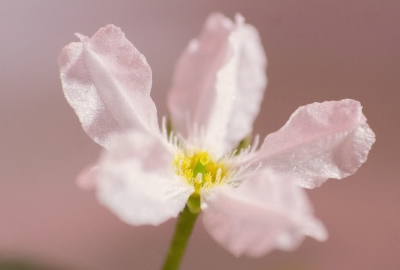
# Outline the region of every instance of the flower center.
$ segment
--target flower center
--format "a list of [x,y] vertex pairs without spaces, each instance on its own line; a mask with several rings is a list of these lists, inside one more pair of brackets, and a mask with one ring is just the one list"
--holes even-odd
[[178,153],[173,162],[176,174],[184,178],[187,182],[195,187],[196,191],[202,188],[208,188],[216,185],[220,185],[224,183],[227,175],[227,167],[221,162],[217,162],[205,151],[201,151],[190,155],[186,155],[182,152]]

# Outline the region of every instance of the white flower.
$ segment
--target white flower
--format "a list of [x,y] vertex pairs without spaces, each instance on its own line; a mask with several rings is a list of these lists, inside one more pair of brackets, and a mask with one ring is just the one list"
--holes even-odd
[[177,216],[184,207],[190,195],[195,192],[200,194],[204,226],[215,240],[235,255],[261,256],[274,248],[292,249],[299,245],[306,234],[323,241],[327,236],[324,226],[313,215],[312,207],[302,189],[295,185],[294,180],[302,187],[314,188],[329,178],[339,179],[354,173],[365,160],[375,138],[362,113],[360,104],[353,100],[309,104],[296,110],[284,127],[266,137],[259,150],[256,144],[238,153],[234,151],[242,139],[252,132],[252,125],[258,113],[266,82],[265,74],[266,60],[257,30],[238,15],[234,22],[220,14],[213,14],[208,18],[199,38],[192,40],[178,61],[168,101],[174,133],[168,137],[165,125],[159,130],[155,104],[150,97],[151,70],[145,58],[126,38],[120,29],[112,25],[102,28],[91,38],[79,35],[81,41],[67,45],[60,54],[59,61],[62,82],[66,98],[77,114],[84,129],[93,140],[106,148],[96,167],[83,174],[83,180],[95,184],[101,202],[127,223],[134,225],[152,224],[157,225]]

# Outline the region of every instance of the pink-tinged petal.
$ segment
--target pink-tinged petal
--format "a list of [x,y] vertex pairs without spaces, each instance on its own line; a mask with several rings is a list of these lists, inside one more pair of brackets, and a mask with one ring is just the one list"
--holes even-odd
[[95,188],[96,184],[97,173],[98,171],[98,167],[94,165],[92,165],[87,167],[78,175],[77,180],[77,185],[81,188],[86,190],[90,190]]
[[257,30],[252,26],[244,23],[244,19],[238,14],[235,23],[221,14],[213,14],[207,20],[201,34],[198,38],[191,41],[179,60],[176,67],[171,90],[168,99],[168,104],[174,127],[179,132],[187,137],[191,136],[193,125],[197,126],[203,134],[204,146],[218,153],[224,153],[231,150],[246,136],[251,133],[254,120],[258,113],[266,83],[265,69],[266,65],[266,59]]
[[153,136],[147,132],[134,131],[121,137],[110,147],[110,151],[105,151],[99,163],[99,168],[97,174],[97,192],[100,202],[106,206],[124,221],[132,225],[158,225],[173,217],[176,217],[184,207],[190,194],[193,193],[193,187],[188,185],[174,173],[172,165],[173,155],[173,151],[167,143],[159,136]]
[[263,162],[263,166],[276,170],[287,175],[296,177],[300,186],[307,188],[318,187],[329,178],[341,179],[356,172],[359,167],[364,163],[375,139],[375,135],[366,122],[360,103],[354,100],[347,99],[340,101],[333,101],[321,103],[315,103],[301,107],[295,111],[286,124],[278,131],[267,136],[254,160],[259,160]]
[[275,249],[291,250],[297,247],[307,235],[322,241],[327,238],[327,233],[321,222],[313,216],[312,208],[303,190],[291,179],[285,178],[268,170],[259,170],[253,178],[247,180],[237,188],[226,188],[206,200],[208,207],[204,212],[203,221],[206,229],[217,242],[236,256],[246,255],[254,257],[259,257]]
[[81,42],[70,43],[61,52],[58,60],[63,88],[66,98],[79,117],[84,129],[92,139],[107,148],[114,135],[130,129],[146,129],[153,132],[158,132],[157,114],[155,105],[150,96],[152,75],[151,70],[145,58],[126,38],[124,34],[119,28],[112,25],[108,25],[100,30],[90,38],[80,35]]

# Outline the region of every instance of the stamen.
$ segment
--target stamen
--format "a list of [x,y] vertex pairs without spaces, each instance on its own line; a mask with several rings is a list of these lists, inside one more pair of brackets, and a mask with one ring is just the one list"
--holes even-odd
[[218,168],[216,176],[216,181],[218,184],[221,180],[221,176],[222,172],[221,168]]
[[205,182],[208,183],[212,183],[212,177],[211,172],[207,172],[204,177]]
[[196,152],[191,155],[187,155],[183,152],[179,152],[174,159],[173,164],[176,174],[180,176],[186,180],[189,184],[194,186],[196,190],[203,188],[207,188],[225,183],[226,176],[228,171],[226,165],[222,163],[214,161],[208,152],[202,151],[200,152]]
[[202,182],[202,180],[203,178],[201,173],[198,173],[195,179],[195,182],[199,184],[203,183]]

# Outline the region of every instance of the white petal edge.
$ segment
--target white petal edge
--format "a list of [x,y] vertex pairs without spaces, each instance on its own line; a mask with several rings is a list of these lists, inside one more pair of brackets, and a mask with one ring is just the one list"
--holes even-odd
[[203,222],[206,229],[215,240],[235,256],[247,255],[253,257],[260,257],[275,249],[292,250],[298,247],[306,235],[313,237],[321,242],[327,239],[326,229],[319,220],[314,217],[312,208],[304,191],[291,180],[268,170],[261,170],[252,178],[247,180],[237,188],[225,188],[205,199],[207,206],[203,215]]
[[109,151],[105,151],[100,160],[97,175],[97,193],[99,201],[107,207],[115,214],[128,224],[135,225],[158,225],[169,219],[177,216],[183,209],[189,197],[193,192],[194,188],[183,181],[175,174],[172,165],[174,151],[172,146],[158,136],[152,136],[150,133],[134,131],[120,137],[112,146]]
[[215,155],[220,156],[232,150],[246,136],[252,132],[252,125],[258,113],[267,81],[265,76],[266,58],[257,30],[253,26],[244,23],[244,18],[237,14],[235,23],[219,13],[209,16],[199,37],[191,41],[189,45],[181,56],[176,67],[171,90],[168,99],[168,103],[174,127],[186,137],[197,137],[196,128],[193,132],[193,126],[198,128],[205,148],[213,149]]
[[82,42],[74,42],[64,47],[59,56],[58,61],[60,69],[60,75],[65,96],[71,106],[76,112],[85,131],[94,141],[107,148],[115,135],[130,129],[146,129],[152,132],[158,132],[157,114],[155,105],[150,96],[150,92],[152,81],[152,75],[151,70],[144,56],[126,39],[125,35],[119,28],[112,25],[102,28],[90,38],[77,34]]
[[294,112],[288,121],[280,130],[267,136],[264,141],[257,155],[253,158],[253,162],[262,162],[264,166],[297,179],[300,186],[306,188],[314,188],[319,186],[329,178],[341,179],[354,173],[366,160],[369,152],[375,140],[375,135],[367,123],[362,111],[362,107],[358,101],[347,99],[344,100],[310,104],[299,108]]

